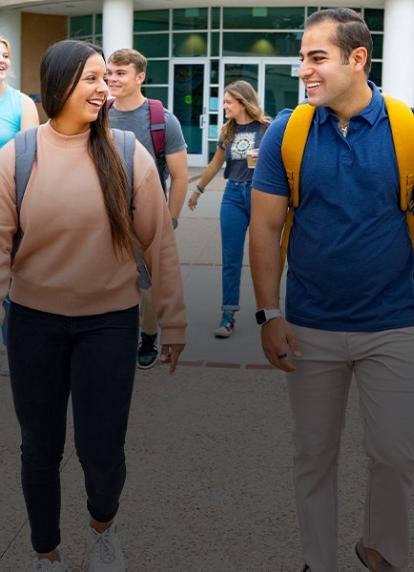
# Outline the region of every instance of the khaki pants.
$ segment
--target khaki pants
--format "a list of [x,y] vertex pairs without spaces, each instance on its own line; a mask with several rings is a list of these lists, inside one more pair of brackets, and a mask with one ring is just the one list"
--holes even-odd
[[158,326],[157,317],[153,306],[152,299],[151,289],[142,289],[142,295],[139,308],[140,308],[140,331],[150,335],[158,334]]
[[313,572],[335,572],[337,568],[336,559],[337,537],[337,464],[346,405],[351,378],[354,373],[359,390],[360,410],[363,424],[364,446],[369,459],[368,484],[362,537],[365,546],[375,549],[394,566],[407,566],[409,547],[408,512],[410,506],[414,466],[414,327],[378,332],[351,333],[326,331],[293,326],[303,357],[294,359],[297,370],[287,376],[289,393],[294,422],[294,442],[296,450],[294,461],[294,476],[299,524],[304,557]]

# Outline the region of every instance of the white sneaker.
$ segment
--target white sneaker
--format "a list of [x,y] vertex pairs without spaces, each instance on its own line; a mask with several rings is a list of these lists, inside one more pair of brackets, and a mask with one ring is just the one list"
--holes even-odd
[[89,572],[124,572],[126,571],[123,553],[117,531],[116,523],[112,523],[107,530],[100,534],[90,526],[88,532]]
[[35,556],[26,568],[25,572],[69,572],[68,568],[61,562],[56,561],[52,562],[46,559],[40,559]]

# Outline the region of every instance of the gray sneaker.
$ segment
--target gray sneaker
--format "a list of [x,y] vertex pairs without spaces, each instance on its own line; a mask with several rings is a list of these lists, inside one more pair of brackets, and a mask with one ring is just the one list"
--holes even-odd
[[366,549],[361,538],[355,546],[355,554],[360,564],[361,564],[371,572],[403,572],[403,569],[392,565],[387,561],[383,558],[375,563],[369,563]]
[[90,526],[88,529],[88,542],[89,564],[89,572],[124,572],[126,571],[123,553],[117,532],[117,525],[114,522],[107,530],[100,534]]
[[61,562],[56,561],[52,562],[46,559],[41,559],[34,557],[31,561],[26,567],[25,572],[69,572],[69,569]]

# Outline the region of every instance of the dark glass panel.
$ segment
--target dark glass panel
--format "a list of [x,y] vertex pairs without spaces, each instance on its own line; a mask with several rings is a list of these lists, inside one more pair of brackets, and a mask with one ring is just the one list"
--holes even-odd
[[219,82],[219,60],[211,60],[210,67],[210,83],[213,84],[218,84]]
[[216,7],[212,7],[214,8],[211,8],[211,28],[214,29],[219,29],[220,27],[220,8]]
[[133,40],[133,47],[137,50],[143,53],[147,58],[156,57],[169,57],[169,34],[159,34],[141,35],[135,34]]
[[372,34],[373,44],[373,56],[371,56],[375,59],[382,59],[383,55],[383,35],[381,34]]
[[134,32],[147,31],[165,31],[169,30],[169,10],[151,10],[149,11],[134,11],[134,19],[133,26]]
[[201,64],[176,64],[174,67],[174,98],[173,111],[180,122],[185,140],[187,144],[187,150],[189,154],[202,154],[202,129],[200,129],[200,117],[203,113],[204,75],[204,66]]
[[208,29],[208,8],[185,8],[183,9],[177,9],[173,10],[173,30],[188,30],[192,29],[196,30],[201,29]]
[[168,107],[168,87],[155,87],[144,85],[142,87],[142,92],[144,96],[152,99],[158,99],[162,101],[164,107]]
[[85,16],[78,16],[70,18],[70,34],[71,38],[83,37],[87,36],[91,36],[93,32],[93,24],[92,15],[87,15]]
[[232,64],[228,63],[230,64],[225,64],[224,83],[225,86],[237,80],[243,80],[248,81],[257,91],[258,85],[258,65],[254,64]]
[[370,74],[369,79],[375,83],[378,87],[381,87],[382,83],[382,63],[380,62],[373,62],[372,65]]
[[220,34],[217,32],[212,32],[211,35],[211,54],[209,54],[213,57],[218,57],[220,54],[219,49],[220,51]]
[[278,8],[270,7],[256,7],[252,8],[244,7],[238,8],[223,8],[223,29],[303,29],[304,25],[305,11],[303,7],[282,7]]
[[207,33],[189,33],[187,34],[173,34],[173,56],[186,57],[207,56]]
[[151,61],[151,59],[148,63],[145,84],[168,84],[168,60],[162,61]]
[[283,32],[277,33],[270,32],[266,33],[223,33],[223,41],[222,56],[255,56],[264,57],[287,56],[297,56],[300,49],[301,33],[287,33]]
[[366,22],[368,26],[371,31],[384,31],[384,10],[380,9],[364,9],[364,17]]

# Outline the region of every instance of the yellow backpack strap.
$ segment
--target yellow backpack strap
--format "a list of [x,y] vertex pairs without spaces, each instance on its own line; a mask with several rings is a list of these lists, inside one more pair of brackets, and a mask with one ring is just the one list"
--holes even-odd
[[414,116],[411,109],[408,105],[401,101],[388,96],[384,96],[385,103],[390,123],[397,160],[399,172],[400,186],[400,207],[402,211],[406,213],[408,227],[410,239],[414,249],[414,199],[413,195],[414,183]]
[[316,108],[308,104],[300,104],[293,111],[287,123],[284,134],[281,147],[281,154],[288,181],[290,193],[289,206],[282,235],[281,244],[281,268],[283,269],[285,263],[290,233],[293,223],[294,213],[294,209],[299,206],[300,198],[299,190],[300,188],[300,173],[303,155]]

